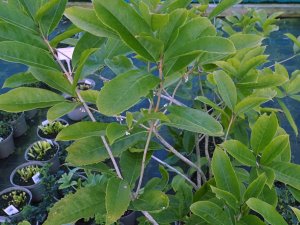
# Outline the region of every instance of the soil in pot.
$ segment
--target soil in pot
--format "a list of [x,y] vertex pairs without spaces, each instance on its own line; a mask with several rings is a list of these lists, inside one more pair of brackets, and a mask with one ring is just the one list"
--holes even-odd
[[15,145],[14,144],[13,135],[13,131],[12,126],[8,124],[1,121],[0,122],[0,159],[5,158],[7,157],[14,152]]
[[56,154],[59,148],[58,145],[56,145],[48,141],[45,141],[41,140],[43,141],[38,141],[32,144],[29,148],[27,152],[26,159],[30,161],[47,161],[53,158]]
[[[9,192],[4,193],[0,195],[0,216],[12,216],[10,215],[8,215],[4,210],[8,208],[9,206],[13,206],[14,207],[20,212],[22,211],[24,207],[30,203],[31,197],[28,193],[22,190],[19,190],[15,189],[17,190],[12,190]],[[12,215],[15,214],[17,213],[13,213]]]
[[39,182],[40,178],[39,175],[37,178],[36,176],[37,174],[41,174],[42,166],[38,165],[29,165],[27,166],[26,166],[17,170],[13,177],[13,183],[20,186],[30,186],[35,184]]
[[3,121],[8,123],[12,125],[13,127],[14,133],[14,137],[18,137],[24,134],[27,130],[27,126],[24,113],[10,113],[2,111],[0,111],[0,121]]
[[12,131],[12,129],[10,125],[9,124],[2,121],[0,121],[0,143],[6,139],[8,138]]
[[59,132],[65,127],[69,125],[68,124],[66,121],[60,119],[52,122],[44,121],[43,124],[38,127],[38,131],[37,132],[38,136],[42,138],[43,139],[47,139],[54,140]]

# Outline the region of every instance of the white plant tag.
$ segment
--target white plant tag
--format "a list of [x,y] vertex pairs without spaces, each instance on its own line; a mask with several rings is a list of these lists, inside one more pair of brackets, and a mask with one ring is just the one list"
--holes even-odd
[[4,141],[4,138],[0,137],[0,142]]
[[52,141],[52,140],[47,139],[46,141],[52,145],[54,145]]
[[93,83],[91,81],[87,80],[86,79],[84,83],[88,85],[91,85]]
[[36,184],[40,182],[41,181],[40,174],[39,172],[35,174],[32,178],[33,182]]
[[46,120],[42,122],[42,125],[45,126],[50,123],[48,122],[50,121]]
[[15,207],[12,205],[9,206],[5,209],[4,210],[5,213],[9,216],[19,213],[19,210]]

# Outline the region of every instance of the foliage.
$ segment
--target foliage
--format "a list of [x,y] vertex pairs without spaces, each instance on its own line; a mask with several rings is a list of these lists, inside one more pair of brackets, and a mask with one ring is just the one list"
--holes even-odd
[[48,135],[52,135],[57,134],[61,131],[67,126],[69,125],[67,124],[62,123],[64,122],[58,121],[52,121],[54,122],[50,122],[45,125],[41,125],[38,127],[41,131],[43,134]]
[[12,131],[10,125],[2,121],[0,121],[0,142],[7,138],[10,134]]
[[[286,97],[299,100],[299,71],[289,75],[284,66],[278,63],[266,68],[262,68],[268,59],[262,41],[275,29],[278,13],[269,16],[263,11],[250,11],[244,15],[231,16],[221,23],[222,32],[216,28],[215,17],[238,1],[224,0],[207,16],[205,2],[198,6],[190,5],[190,0],[168,0],[164,1],[134,0],[129,4],[122,0],[109,1],[94,0],[92,9],[73,7],[65,9],[66,1],[53,0],[46,2],[39,0],[32,4],[22,1],[0,2],[0,20],[11,31],[5,40],[0,40],[0,59],[24,64],[29,67],[27,73],[21,75],[18,84],[36,79],[50,86],[57,91],[28,87],[17,87],[0,96],[0,109],[9,112],[18,112],[38,108],[49,108],[47,117],[55,119],[68,113],[78,106],[55,92],[58,91],[78,99],[88,113],[91,120],[66,127],[55,122],[39,128],[49,134],[52,130],[58,132],[57,140],[74,141],[67,149],[68,155],[65,161],[75,168],[61,176],[58,183],[68,193],[51,208],[44,224],[56,225],[71,223],[80,219],[94,218],[97,223],[114,224],[128,210],[141,211],[145,217],[138,219],[145,224],[167,224],[181,222],[188,224],[222,224],[226,225],[261,224],[269,223],[275,225],[288,224],[276,209],[278,199],[273,182],[279,181],[298,191],[300,190],[300,166],[292,163],[289,137],[278,121],[279,114],[283,112],[297,135],[298,131],[292,116],[284,102]],[[76,83],[87,75],[107,66],[116,75],[112,77],[99,76],[106,84],[99,90],[80,91]],[[72,63],[73,68],[67,68],[61,63],[56,61],[56,46],[69,37],[75,45]],[[49,37],[64,13],[74,23],[67,31],[50,41]],[[146,181],[144,175],[150,159],[160,163],[160,176]],[[181,90],[192,84],[196,84],[197,96],[182,94]],[[153,151],[160,150],[169,152],[167,159],[159,159]],[[163,135],[167,127],[176,139],[174,144]],[[104,123],[99,119],[99,113],[109,117],[114,122]],[[278,102],[280,109],[264,104],[271,101]],[[27,37],[15,35],[23,32]],[[187,95],[189,99],[180,98]]]
[[53,147],[49,142],[45,141],[37,141],[39,142],[35,142],[30,148],[27,154],[33,159],[38,160],[40,160],[44,158],[48,151],[52,149]]
[[41,172],[41,167],[36,165],[31,165],[24,167],[17,170],[17,174],[19,174],[21,179],[26,183],[27,183],[31,180],[33,176],[40,172]]

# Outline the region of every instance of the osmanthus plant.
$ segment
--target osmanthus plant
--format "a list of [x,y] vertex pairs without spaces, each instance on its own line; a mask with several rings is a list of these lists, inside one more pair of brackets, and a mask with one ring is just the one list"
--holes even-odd
[[[64,127],[55,140],[64,141],[74,141],[68,148],[67,162],[88,172],[101,172],[101,178],[82,187],[57,202],[50,211],[45,225],[58,225],[70,223],[83,218],[95,218],[97,223],[114,224],[127,210],[140,211],[146,217],[139,220],[141,224],[168,224],[172,223],[199,224],[266,224],[262,220],[275,225],[287,224],[275,209],[277,201],[274,186],[275,180],[285,183],[297,193],[300,189],[300,166],[290,163],[291,156],[288,137],[283,129],[279,127],[276,115],[277,110],[260,106],[278,96],[278,89],[290,81],[282,66],[277,65],[275,71],[257,69],[266,59],[261,43],[262,35],[237,32],[226,38],[220,36],[211,20],[225,9],[237,2],[229,0],[224,0],[206,17],[201,5],[190,5],[191,0],[146,0],[126,2],[122,0],[94,0],[92,9],[76,7],[65,9],[67,0],[34,0],[22,1],[8,0],[8,2],[0,1],[0,58],[7,61],[22,63],[29,67],[27,72],[14,75],[4,85],[13,89],[0,96],[0,109],[9,112],[18,112],[39,108],[50,108],[47,114],[48,120],[52,121],[72,111],[80,104],[84,106],[91,120]],[[203,94],[195,99],[212,107],[213,112],[186,106],[176,98],[178,89],[186,84],[182,81],[191,76],[200,76],[205,83],[202,89],[215,97],[210,99]],[[79,91],[76,86],[79,80],[105,66],[109,67],[116,75],[111,81],[101,76],[106,82],[101,90]],[[172,127],[192,134],[197,143],[189,154],[175,147],[164,138],[163,127]],[[59,43],[81,32],[80,38],[71,43],[76,43],[72,61],[72,68],[67,68],[57,59],[56,50]],[[220,137],[225,141],[217,147],[212,158],[207,153],[205,158],[200,156],[199,140],[205,138],[205,154],[207,150],[209,137]],[[160,164],[161,178],[154,178],[148,181],[144,179],[144,171],[151,158]],[[73,24],[63,33],[51,40],[47,39],[59,22],[64,12]],[[79,102],[68,101],[62,95],[50,90],[18,86],[38,81],[42,82],[58,91],[78,98]],[[153,155],[156,149],[164,149],[180,162],[176,166]],[[123,119],[126,123],[96,121],[95,113]],[[148,100],[149,106],[138,111],[128,110],[139,103],[142,99]],[[197,182],[193,181],[185,173],[186,165],[197,173]],[[134,57],[143,62],[143,66],[134,65],[127,56],[133,53]],[[177,174],[170,179],[170,172]],[[258,217],[254,210],[263,217]],[[250,127],[252,131],[249,140]]]

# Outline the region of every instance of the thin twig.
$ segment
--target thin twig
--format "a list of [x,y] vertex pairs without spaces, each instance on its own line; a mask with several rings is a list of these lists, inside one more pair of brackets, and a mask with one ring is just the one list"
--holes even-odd
[[295,54],[297,55],[294,55],[288,58],[276,63],[272,65],[267,67],[267,68],[271,68],[275,66],[277,63],[280,64],[284,63],[298,56],[299,56],[299,54]]
[[[200,167],[201,167],[201,161],[200,148],[199,143],[198,139],[199,141],[199,136],[197,135],[195,135],[195,146],[196,150],[197,166]],[[201,174],[197,171],[196,170],[197,176],[197,184],[200,188],[201,184]]]
[[151,156],[152,160],[153,159],[159,163],[166,167],[172,171],[176,173],[182,177],[194,187],[194,189],[196,189],[197,191],[199,184],[198,186],[192,181],[184,174],[179,171],[175,168],[165,162],[154,156]]
[[160,82],[160,86],[157,93],[157,99],[156,106],[154,110],[156,113],[159,109],[160,104],[162,89],[163,91],[163,59],[162,56],[159,62],[158,67]]
[[210,179],[212,175],[211,170],[211,159],[209,153],[209,136],[207,135],[205,135],[205,154],[208,161],[208,163],[209,177]]
[[225,142],[227,140],[230,130],[234,120],[234,116],[232,115],[229,123],[225,137]]
[[142,211],[142,212],[144,215],[148,220],[150,222],[154,225],[159,225],[151,215],[146,211]]

